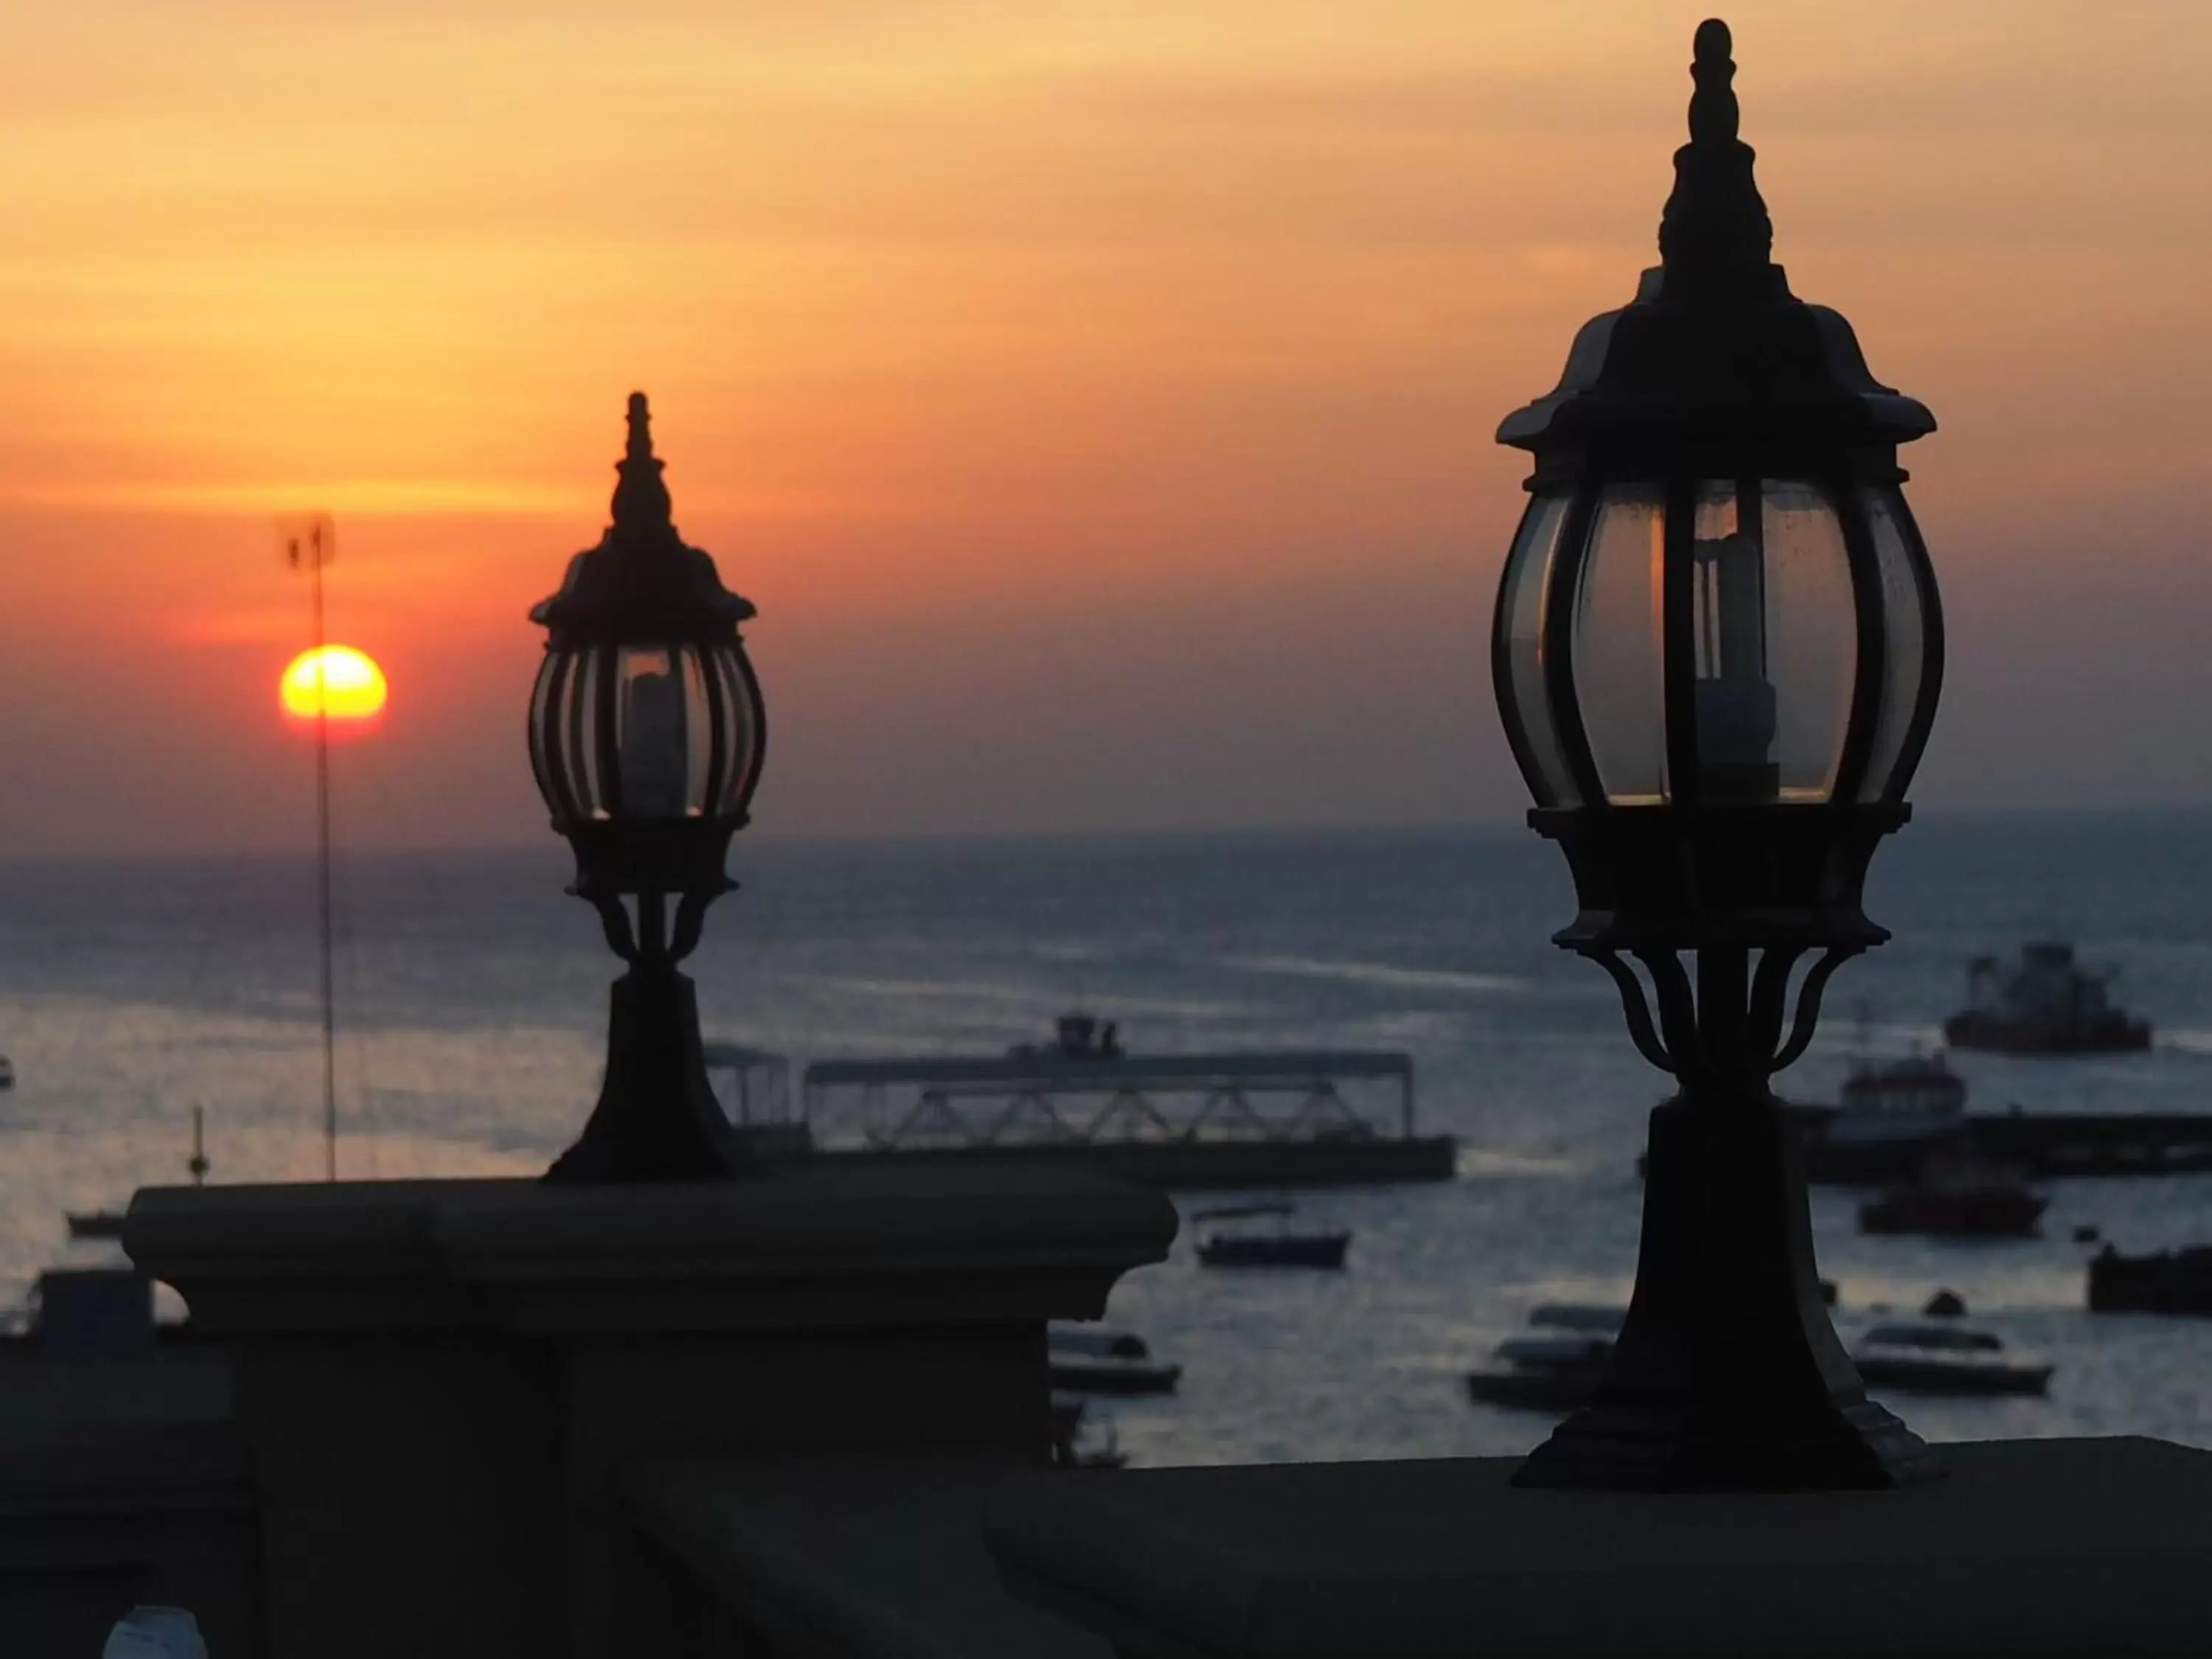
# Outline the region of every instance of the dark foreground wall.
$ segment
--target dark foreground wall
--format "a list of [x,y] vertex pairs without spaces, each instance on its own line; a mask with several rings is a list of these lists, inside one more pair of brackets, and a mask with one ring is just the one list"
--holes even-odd
[[[600,1188],[507,1182],[407,1182],[148,1190],[134,1200],[123,1242],[139,1267],[182,1293],[203,1340],[220,1345],[235,1371],[238,1480],[186,1484],[179,1525],[234,1564],[229,1583],[258,1599],[256,1632],[210,1648],[218,1659],[612,1659],[690,1653],[659,1543],[641,1528],[633,1481],[653,1467],[900,1454],[1016,1468],[1044,1461],[1051,1436],[1045,1322],[1099,1316],[1115,1277],[1166,1254],[1176,1217],[1160,1195],[1069,1168],[957,1165],[870,1169],[819,1159],[744,1182]],[[70,1496],[66,1478],[31,1524],[51,1528]],[[57,1559],[37,1588],[47,1598],[72,1593]],[[0,1659],[35,1651],[0,1639]]]

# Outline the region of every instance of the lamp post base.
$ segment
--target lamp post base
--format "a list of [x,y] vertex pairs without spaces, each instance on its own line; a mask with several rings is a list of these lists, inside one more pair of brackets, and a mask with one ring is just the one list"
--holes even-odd
[[635,965],[612,985],[607,1066],[601,1096],[580,1139],[553,1164],[543,1178],[549,1183],[603,1184],[726,1180],[759,1172],[763,1161],[739,1139],[712,1091],[705,1072],[694,983],[665,959]]
[[1513,1476],[1516,1486],[1629,1491],[1790,1491],[1883,1489],[1938,1478],[1942,1471],[1926,1445],[1891,1413],[1869,1401],[1821,1305],[1796,1133],[1764,1085],[1699,1085],[1652,1111],[1638,1276],[1628,1316],[1592,1405],[1565,1421]]

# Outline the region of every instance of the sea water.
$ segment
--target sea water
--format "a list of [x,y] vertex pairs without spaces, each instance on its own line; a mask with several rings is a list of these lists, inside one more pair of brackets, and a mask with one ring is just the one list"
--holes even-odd
[[[1403,1048],[1417,1064],[1419,1127],[1461,1137],[1460,1177],[1447,1183],[1300,1194],[1301,1218],[1354,1233],[1345,1273],[1199,1271],[1188,1224],[1167,1262],[1127,1276],[1108,1313],[1186,1370],[1177,1396],[1109,1406],[1121,1445],[1143,1463],[1510,1453],[1543,1437],[1547,1419],[1470,1402],[1462,1378],[1541,1300],[1624,1301],[1634,1271],[1644,1118],[1667,1081],[1635,1055],[1607,977],[1547,942],[1574,907],[1557,850],[1516,824],[1449,830],[979,842],[738,842],[731,863],[744,888],[714,907],[693,971],[708,1036],[811,1059],[926,1053],[997,1054],[1076,1005],[1115,1021],[1133,1052],[1326,1046]],[[138,1185],[184,1181],[192,1104],[204,1105],[215,1181],[318,1178],[324,1167],[313,865],[265,858],[0,864],[0,1043],[19,1080],[0,1101],[0,1301],[18,1302],[40,1267],[94,1250],[64,1242],[63,1212],[119,1206]],[[538,1171],[574,1135],[597,1091],[612,962],[556,844],[528,852],[341,856],[337,875],[340,1174],[349,1178]],[[1896,939],[1837,975],[1820,1039],[1780,1086],[1802,1100],[1829,1100],[1853,1055],[1934,1048],[1976,952],[2009,956],[2029,937],[2072,938],[2086,962],[2119,968],[2115,995],[2158,1026],[2149,1054],[2056,1060],[1956,1055],[1976,1110],[2212,1110],[2212,812],[2118,814],[1924,816],[1881,850],[1868,906]],[[1847,1340],[1883,1305],[1910,1312],[1939,1285],[1962,1292],[1977,1322],[2057,1364],[2049,1399],[1889,1401],[1930,1438],[2142,1432],[2212,1445],[2212,1321],[2087,1314],[2081,1224],[2130,1249],[2212,1240],[2212,1176],[2055,1182],[2040,1240],[1974,1243],[1859,1237],[1850,1192],[1816,1189],[1813,1212],[1822,1272],[1840,1282]]]

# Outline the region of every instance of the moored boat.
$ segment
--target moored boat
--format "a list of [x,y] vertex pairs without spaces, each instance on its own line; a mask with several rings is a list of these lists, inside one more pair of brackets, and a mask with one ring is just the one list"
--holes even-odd
[[1050,1389],[1066,1394],[1146,1395],[1174,1392],[1180,1380],[1181,1366],[1154,1362],[1146,1342],[1133,1333],[1054,1325],[1048,1329],[1048,1372]]
[[1468,1373],[1466,1382],[1470,1397],[1481,1403],[1559,1413],[1571,1410],[1590,1401],[1614,1344],[1609,1336],[1581,1334],[1510,1338],[1492,1350],[1496,1366]]
[[1924,1162],[1915,1182],[1890,1188],[1877,1199],[1861,1205],[1858,1214],[1861,1232],[1870,1234],[1911,1234],[1966,1237],[2024,1237],[2034,1236],[2049,1199],[2029,1189],[2010,1167],[1959,1154],[1937,1155]]
[[1794,1113],[1802,1127],[1806,1173],[1810,1181],[1844,1183],[1889,1181],[1913,1169],[1933,1152],[1964,1146],[1967,1132],[1966,1084],[1939,1053],[1932,1056],[1911,1055],[1885,1061],[1866,1061],[1855,1066],[1842,1086],[1835,1109],[1796,1108]]
[[2123,1255],[2109,1242],[2088,1262],[2087,1302],[2090,1311],[2212,1315],[2212,1246],[2196,1246],[2132,1257]]
[[2025,1054],[2128,1052],[2148,1048],[2151,1039],[2151,1026],[2112,1006],[2109,994],[2110,973],[2090,972],[2077,964],[2070,942],[2045,940],[2025,945],[2019,964],[2008,968],[1992,957],[1978,957],[1969,963],[1969,1006],[1944,1022],[1945,1038],[1954,1047]]
[[1200,1265],[1210,1267],[1296,1267],[1341,1269],[1351,1236],[1347,1231],[1293,1232],[1285,1224],[1296,1208],[1288,1203],[1264,1203],[1203,1210],[1193,1217],[1198,1224],[1273,1218],[1279,1224],[1272,1231],[1224,1232],[1217,1229],[1201,1234],[1196,1249]]
[[1050,1401],[1050,1461],[1052,1468],[1111,1468],[1126,1466],[1129,1457],[1118,1448],[1118,1437],[1110,1419],[1091,1418],[1085,1397],[1056,1392]]
[[1626,1318],[1626,1308],[1601,1304],[1541,1304],[1530,1313],[1528,1322],[1534,1327],[1585,1332],[1610,1337],[1617,1336]]
[[1851,1355],[1862,1379],[1869,1388],[1954,1395],[2040,1395],[2046,1392],[2053,1368],[2049,1363],[2023,1362],[2005,1358],[2003,1341],[1993,1334],[1947,1324],[1897,1324],[1879,1325],[1869,1330]]

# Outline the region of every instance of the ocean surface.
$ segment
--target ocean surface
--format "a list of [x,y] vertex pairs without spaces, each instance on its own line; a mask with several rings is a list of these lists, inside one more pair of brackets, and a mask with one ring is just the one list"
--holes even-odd
[[[1354,1231],[1345,1273],[1200,1273],[1186,1230],[1170,1261],[1126,1278],[1109,1313],[1187,1369],[1177,1397],[1109,1407],[1121,1446],[1145,1464],[1518,1452],[1544,1436],[1548,1419],[1470,1403],[1460,1380],[1542,1299],[1624,1300],[1634,1270],[1643,1118],[1666,1081],[1636,1057],[1605,976],[1548,944],[1573,908],[1556,851],[1517,825],[1424,832],[814,845],[740,842],[732,863],[744,888],[714,908],[694,971],[708,1036],[810,1059],[921,1052],[1000,1054],[1075,1003],[1116,1021],[1138,1052],[1320,1045],[1402,1048],[1417,1061],[1420,1126],[1462,1137],[1461,1176],[1450,1183],[1306,1194],[1302,1213]],[[319,1177],[323,1162],[313,867],[307,859],[0,864],[0,1043],[19,1080],[0,1100],[0,1302],[17,1303],[40,1267],[102,1249],[66,1243],[63,1211],[120,1205],[138,1185],[184,1180],[192,1104],[204,1105],[216,1181]],[[566,856],[556,844],[533,853],[342,857],[338,868],[341,1173],[349,1178],[538,1170],[580,1127],[597,1088],[611,960],[586,907],[563,896]],[[2159,1032],[2147,1055],[2033,1060],[1958,1056],[1979,1109],[2212,1110],[2212,812],[1922,817],[1878,856],[1869,908],[1896,939],[1838,975],[1820,1040],[1780,1086],[1802,1100],[1829,1099],[1853,1054],[1927,1048],[1964,994],[1964,958],[2042,936],[2070,937]],[[1848,1193],[1814,1193],[1821,1270],[1840,1281],[1846,1339],[1882,1304],[1911,1310],[1939,1285],[1963,1293],[1977,1322],[2057,1363],[2048,1400],[1888,1402],[1929,1438],[2142,1432],[2212,1446],[2212,1321],[2087,1315],[2076,1224],[2094,1224],[2126,1249],[2212,1240],[2212,1176],[2057,1182],[2040,1241],[1971,1244],[1859,1237]]]

